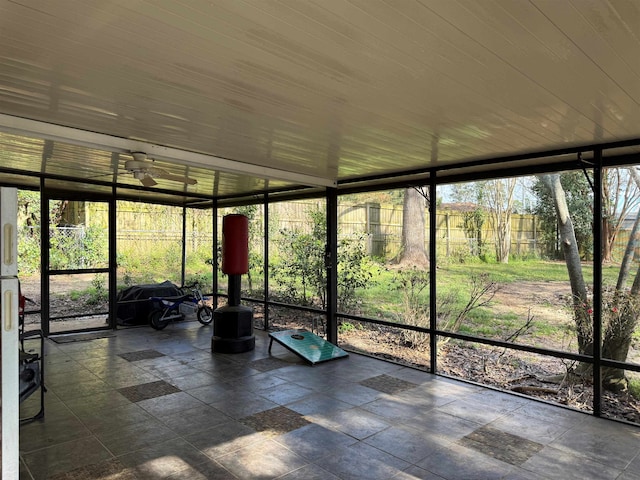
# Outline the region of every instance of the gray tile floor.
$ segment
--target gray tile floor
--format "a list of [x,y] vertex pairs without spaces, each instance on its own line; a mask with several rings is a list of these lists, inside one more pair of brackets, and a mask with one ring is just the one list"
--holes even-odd
[[[350,357],[310,367],[275,343],[270,358],[266,333],[256,331],[256,351],[232,355],[210,353],[211,328],[190,321],[171,325],[163,331],[141,328],[120,330],[112,337],[61,344],[46,341],[46,419],[22,426],[20,431],[21,479],[93,479],[116,480],[147,479],[367,479],[483,479],[601,479],[640,480],[640,429],[455,381],[351,353]],[[21,405],[24,416],[36,408],[37,394]]]

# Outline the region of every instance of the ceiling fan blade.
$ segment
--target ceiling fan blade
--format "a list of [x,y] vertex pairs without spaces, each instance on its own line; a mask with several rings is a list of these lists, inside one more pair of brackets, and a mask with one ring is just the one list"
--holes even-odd
[[193,185],[197,184],[197,180],[187,176],[175,175],[161,168],[155,168],[153,159],[150,161],[143,152],[131,152],[133,159],[125,161],[125,169],[133,173],[135,178],[139,179],[143,186],[150,187],[157,185],[157,181],[153,178],[160,178],[189,185]]
[[189,185],[193,185],[197,184],[197,180],[193,178],[187,176],[175,175],[168,172],[164,170],[155,168],[152,173],[156,178],[160,178],[176,182],[184,183]]
[[140,180],[143,186],[148,187],[154,186],[158,184],[157,183],[152,177],[148,175],[144,175]]

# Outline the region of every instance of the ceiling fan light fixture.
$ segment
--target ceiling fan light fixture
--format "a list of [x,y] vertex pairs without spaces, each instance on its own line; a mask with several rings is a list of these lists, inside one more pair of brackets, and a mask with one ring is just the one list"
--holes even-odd
[[156,167],[153,159],[149,159],[145,152],[129,152],[133,159],[125,161],[125,169],[132,173],[134,178],[140,181],[143,186],[148,187],[157,185],[156,178],[182,183],[189,185],[197,185],[197,180],[186,175],[175,175],[166,170]]

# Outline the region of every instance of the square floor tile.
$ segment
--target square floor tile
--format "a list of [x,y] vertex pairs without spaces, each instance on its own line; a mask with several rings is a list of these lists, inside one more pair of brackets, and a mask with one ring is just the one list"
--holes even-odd
[[572,453],[546,446],[539,453],[533,456],[523,464],[521,468],[527,471],[534,472],[545,479],[577,480],[594,479],[620,479],[623,470],[605,465],[588,457],[582,452],[576,452]]
[[210,405],[235,419],[240,419],[277,407],[277,404],[259,395],[248,392],[237,392],[231,391],[231,392],[220,396],[215,402],[211,402]]
[[339,478],[318,466],[314,464],[310,464],[278,478],[278,480],[340,480]]
[[389,375],[384,374],[366,379],[359,382],[361,385],[389,394],[393,394],[417,387],[417,384],[391,376]]
[[56,418],[50,415],[48,418],[45,410],[45,419],[26,424],[20,427],[19,446],[21,452],[29,452],[38,451],[45,448],[62,444],[79,439],[91,439],[91,433],[87,427],[79,420],[71,415],[67,415]]
[[351,404],[346,403],[329,396],[318,393],[308,395],[297,401],[287,405],[290,409],[294,410],[304,415],[321,415],[330,414],[342,410],[353,408]]
[[261,359],[248,363],[249,367],[257,370],[263,372],[269,371],[291,365],[289,363],[274,357],[268,357]]
[[173,431],[181,435],[187,435],[206,430],[220,424],[230,421],[230,417],[218,410],[208,405],[202,405],[197,407],[161,415],[160,420]]
[[133,352],[123,353],[119,354],[118,356],[130,362],[133,362],[143,360],[151,359],[165,356],[165,354],[152,349],[137,351]]
[[247,446],[230,454],[215,459],[223,466],[239,479],[273,479],[292,472],[306,465],[306,460],[279,444],[271,440],[267,440]]
[[390,423],[383,418],[360,408],[356,407],[348,410],[343,410],[333,413],[310,417],[311,420],[328,428],[342,432],[356,439],[361,440],[366,438],[390,427]]
[[410,464],[398,458],[363,443],[358,443],[335,452],[314,462],[317,465],[328,471],[339,478],[346,479],[359,479],[366,480],[391,479],[410,466]]
[[257,390],[256,393],[276,403],[283,405],[299,400],[313,393],[313,390],[294,384],[290,383],[286,384],[278,385],[264,389]]
[[240,422],[252,428],[256,431],[272,435],[278,435],[293,431],[311,423],[300,414],[283,406],[279,406],[241,419]]
[[184,437],[187,441],[211,458],[216,460],[222,456],[227,455],[254,444],[264,441],[265,437],[251,428],[235,420],[232,420],[208,429]]
[[[416,463],[416,466],[447,479],[490,480],[500,480],[505,478],[508,474],[514,470],[514,466],[491,457],[472,449],[466,448],[460,445],[452,444],[452,445],[438,449],[424,459]],[[547,480],[554,478],[560,479],[564,477],[547,477]]]
[[236,480],[234,476],[217,462],[213,460],[211,460],[207,463],[194,466],[189,465],[184,469],[165,478],[168,480]]
[[152,417],[145,421],[130,424],[100,427],[102,428],[95,430],[95,437],[115,456],[123,455],[129,453],[178,437],[178,435],[165,425],[158,420]]
[[163,380],[118,389],[118,392],[124,396],[132,402],[137,402],[154,398],[174,393],[180,392],[181,390],[174,386],[164,381]]
[[137,480],[136,476],[132,470],[126,467],[117,459],[112,459],[107,461],[82,467],[77,468],[70,471],[55,475],[49,478],[49,480]]
[[175,438],[167,441],[158,442],[136,451],[119,456],[118,459],[124,466],[133,470],[137,478],[144,479],[160,479],[179,472],[189,466],[197,466],[212,461],[202,452],[182,438]]
[[88,465],[100,463],[114,457],[97,439],[89,437],[71,441],[55,445],[22,455],[25,463],[35,480],[43,480],[62,473],[72,471]]
[[365,442],[370,445],[412,464],[416,463],[429,455],[439,448],[446,446],[449,442],[445,439],[436,435],[429,435],[420,430],[405,426],[392,427],[378,433],[366,439]]
[[308,425],[285,434],[279,436],[274,440],[283,445],[298,455],[310,461],[315,461],[335,451],[341,450],[358,442],[356,439],[340,432],[326,428],[318,424],[312,423]]
[[511,465],[520,466],[544,447],[542,444],[526,439],[522,437],[487,426],[478,429],[462,438],[458,443],[463,446],[480,452]]
[[184,411],[193,408],[205,406],[204,403],[184,392],[177,392],[137,402],[136,404],[146,411],[160,420],[164,420],[164,416],[171,414]]

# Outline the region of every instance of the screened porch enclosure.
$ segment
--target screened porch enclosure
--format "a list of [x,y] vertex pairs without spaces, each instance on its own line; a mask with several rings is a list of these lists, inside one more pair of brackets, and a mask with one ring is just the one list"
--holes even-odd
[[[543,0],[478,2],[471,0],[394,2],[361,0],[191,0],[187,2],[79,2],[19,0],[0,4],[0,186],[20,189],[20,265],[28,328],[44,330],[50,373],[46,416],[19,431],[15,423],[2,422],[2,480],[15,480],[19,464],[25,479],[115,476],[135,478],[357,478],[371,472],[370,478],[603,478],[637,480],[640,382],[638,239],[640,131],[639,4],[622,0],[549,2]],[[167,281],[173,289],[198,280],[210,307],[224,306],[233,292],[219,268],[223,217],[240,212],[250,224],[249,272],[240,279],[242,307],[253,311],[253,325],[261,338],[275,330],[306,328],[349,352],[349,358],[316,367],[301,366],[278,350],[271,356],[260,339],[252,354],[228,358],[210,350],[213,326],[175,317],[161,332],[149,327],[149,314],[141,313],[135,326],[119,320],[119,295],[128,288]],[[267,422],[284,419],[293,430],[261,430]],[[18,386],[3,380],[2,398],[14,399]],[[3,313],[15,311],[13,300],[1,298]],[[5,246],[15,228],[1,226]]]
[[[116,199],[99,202],[73,202],[57,230],[100,230],[99,236],[84,238],[83,248],[66,247],[68,252],[83,251],[85,257],[100,259],[87,270],[62,270],[60,261],[88,262],[50,251],[49,269],[54,273],[43,283],[51,300],[58,294],[56,281],[70,287],[79,282],[90,296],[102,295],[103,304],[92,307],[79,303],[83,315],[97,323],[71,323],[72,313],[57,319],[50,307],[44,329],[53,334],[131,326],[113,325],[108,312],[117,307],[118,292],[133,285],[171,282],[177,286],[197,281],[212,307],[226,304],[227,278],[219,270],[223,216],[241,213],[250,220],[249,274],[241,276],[241,302],[252,308],[255,328],[268,331],[303,327],[347,349],[565,406],[600,416],[638,423],[639,352],[637,341],[637,322],[632,297],[620,297],[632,287],[638,266],[634,248],[633,217],[639,199],[633,179],[634,164],[616,166],[609,160],[606,167],[585,169],[569,161],[558,174],[564,177],[573,218],[582,279],[588,294],[580,311],[573,304],[572,278],[568,274],[552,204],[540,174],[513,177],[435,184],[426,181],[421,188],[425,264],[401,263],[403,235],[403,195],[413,184],[366,191],[343,189],[282,199],[265,195],[259,203],[243,198],[216,199],[213,207],[193,208]],[[616,214],[620,220],[608,238],[611,258],[605,262],[593,234]],[[617,192],[624,201],[600,195],[601,217],[594,208],[599,179],[601,192]],[[578,325],[576,316],[583,309],[589,322]],[[27,308],[32,327],[39,327],[39,315],[30,316]],[[507,262],[499,261],[500,249],[507,249]],[[67,307],[79,293],[67,292]],[[114,291],[107,289],[112,274],[116,278]],[[108,254],[108,239],[114,237],[115,248]],[[624,323],[627,336],[614,336]],[[613,345],[627,342],[626,349],[612,350]],[[618,388],[611,387],[615,377],[621,382]],[[115,230],[107,227],[112,214]],[[136,325],[149,326],[144,317]],[[25,284],[38,289],[38,281]],[[91,308],[103,309],[93,316]],[[77,216],[76,227],[69,219]]]

